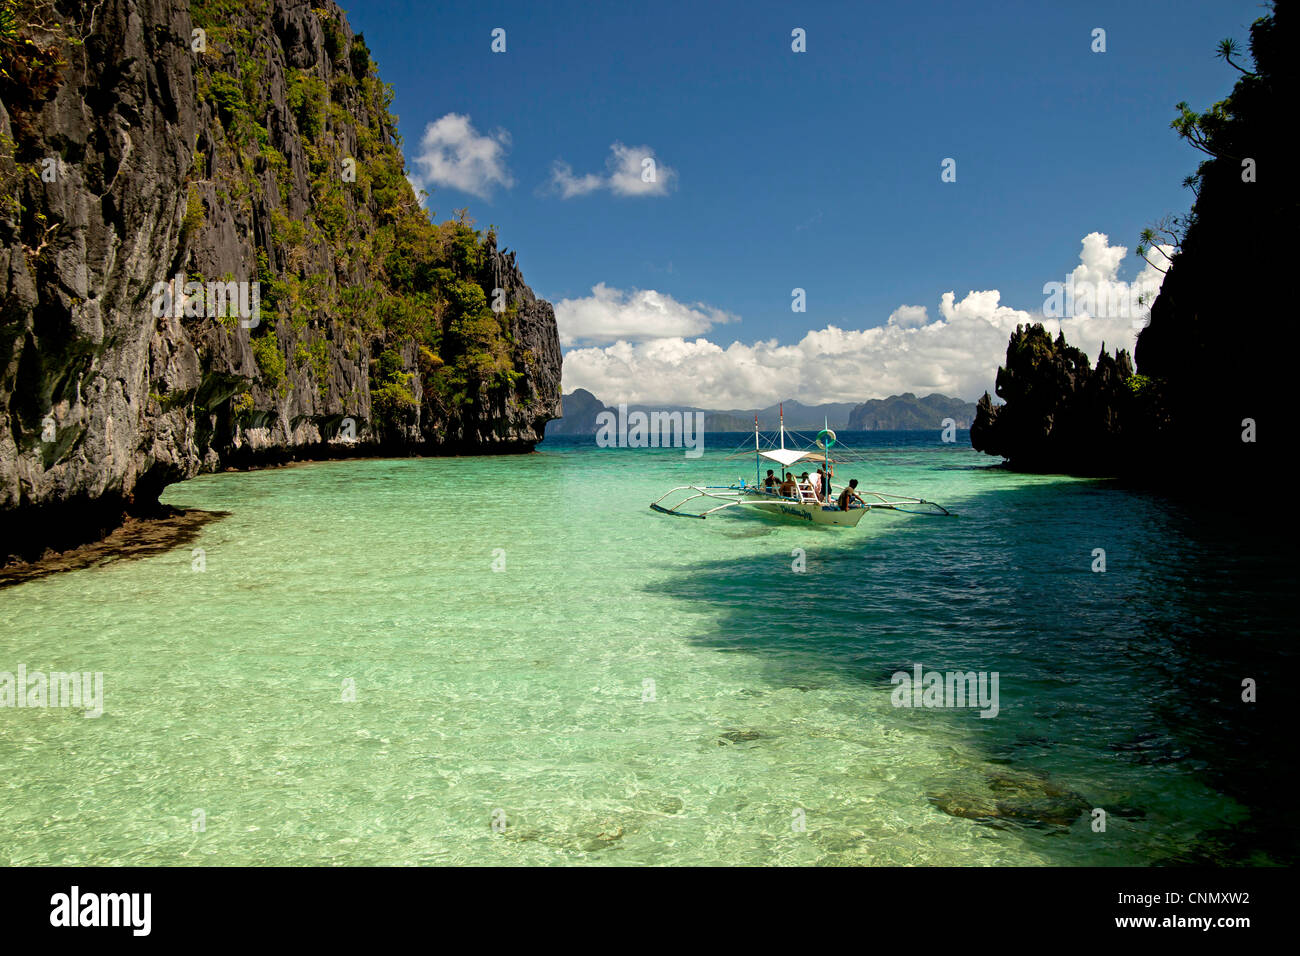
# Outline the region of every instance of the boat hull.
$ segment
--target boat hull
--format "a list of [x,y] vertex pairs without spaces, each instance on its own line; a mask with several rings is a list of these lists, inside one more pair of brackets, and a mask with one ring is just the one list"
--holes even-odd
[[818,503],[793,501],[788,499],[764,500],[767,496],[759,494],[747,496],[745,511],[752,511],[764,515],[794,521],[802,521],[813,524],[843,527],[855,527],[869,509],[859,508],[843,511],[836,508],[827,508]]

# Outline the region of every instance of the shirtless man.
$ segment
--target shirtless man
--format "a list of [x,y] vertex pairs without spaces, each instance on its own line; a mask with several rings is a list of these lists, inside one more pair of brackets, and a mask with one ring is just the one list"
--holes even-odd
[[851,479],[849,483],[848,487],[844,488],[838,499],[838,507],[842,510],[849,510],[853,501],[864,504],[863,500],[856,490],[858,483],[857,479]]
[[785,478],[780,487],[780,494],[784,497],[791,498],[795,497],[797,489],[792,473],[786,471]]

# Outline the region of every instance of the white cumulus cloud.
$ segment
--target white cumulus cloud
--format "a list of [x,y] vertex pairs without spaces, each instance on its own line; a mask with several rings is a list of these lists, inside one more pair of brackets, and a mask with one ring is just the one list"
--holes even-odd
[[674,185],[677,175],[676,170],[658,161],[652,146],[628,147],[618,141],[611,145],[611,153],[606,162],[605,174],[588,173],[580,176],[575,175],[569,163],[559,160],[553,164],[550,185],[551,189],[565,199],[581,196],[603,189],[622,196],[651,196],[666,195]]
[[510,137],[507,131],[500,129],[481,135],[474,127],[469,116],[455,113],[449,113],[426,127],[413,162],[415,169],[408,177],[417,189],[427,189],[429,185],[454,189],[487,199],[495,186],[510,188],[514,183],[506,165],[505,155],[510,145]]
[[662,338],[695,336],[706,332],[714,325],[737,320],[736,316],[701,303],[687,305],[655,290],[619,291],[599,282],[588,297],[561,300],[554,305],[562,345],[569,346],[580,342],[591,345],[624,341],[643,341]]
[[928,312],[925,306],[902,305],[893,311],[887,320],[887,324],[906,329],[923,326],[929,322]]
[[[637,309],[628,307],[640,293],[622,293],[599,285],[590,299],[581,300],[603,317],[604,325],[557,306],[557,317],[567,311],[570,327],[561,319],[562,340],[585,342],[564,356],[564,389],[586,388],[607,403],[628,402],[693,405],[711,408],[752,407],[791,397],[807,403],[861,401],[910,391],[921,395],[936,392],[972,400],[993,387],[997,367],[1004,362],[1008,337],[1018,324],[1042,322],[1053,335],[1063,329],[1067,340],[1095,360],[1103,342],[1109,349],[1134,347],[1137,328],[1128,310],[1093,308],[1059,319],[1045,318],[1037,302],[1032,312],[1003,305],[998,290],[969,291],[962,299],[947,291],[938,304],[938,318],[931,319],[925,306],[905,305],[895,309],[884,324],[860,330],[832,325],[807,332],[798,342],[782,345],[775,339],[721,346],[701,336],[705,328],[671,330],[690,321],[684,313],[658,322],[634,319]],[[1088,282],[1111,295],[1111,302],[1157,292],[1163,274],[1148,265],[1130,284],[1117,276],[1127,248],[1109,245],[1106,235],[1094,232],[1084,239],[1079,265],[1069,276],[1080,286]],[[711,314],[684,308],[702,325]],[[599,335],[574,334],[583,329],[600,331]],[[661,292],[655,294],[675,306],[683,308]],[[607,303],[604,311],[596,310],[592,303]]]
[[[1130,284],[1118,278],[1118,271],[1128,251],[1125,246],[1110,246],[1107,234],[1093,232],[1083,238],[1079,264],[1066,278],[1065,284],[1072,294],[1062,296],[1057,304],[1064,306],[1063,326],[1068,341],[1080,347],[1106,333],[1119,335],[1134,332],[1134,321],[1140,328],[1165,274],[1148,263]],[[1153,249],[1146,257],[1159,265],[1168,261]],[[1165,257],[1173,254],[1173,246],[1161,245]],[[1051,298],[1045,306],[1051,310]]]

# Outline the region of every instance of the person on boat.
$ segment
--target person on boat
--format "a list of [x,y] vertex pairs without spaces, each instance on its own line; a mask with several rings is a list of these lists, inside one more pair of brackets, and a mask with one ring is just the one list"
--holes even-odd
[[856,490],[858,483],[857,479],[851,479],[848,486],[843,489],[838,499],[838,508],[845,511],[849,510],[854,500],[860,504],[864,504],[863,500]]
[[818,469],[818,486],[819,498],[822,500],[829,500],[832,492],[829,473],[824,465]]
[[812,491],[813,488],[809,474],[806,470],[800,477],[799,482],[802,490]]
[[819,469],[811,475],[809,480],[811,488],[815,497],[819,500],[822,498],[821,492],[823,475],[821,470]]
[[780,487],[780,493],[783,497],[792,498],[796,496],[797,487],[794,479],[792,473],[786,471],[785,478]]
[[763,490],[769,493],[776,493],[778,487],[778,483],[773,470],[769,469],[762,485]]

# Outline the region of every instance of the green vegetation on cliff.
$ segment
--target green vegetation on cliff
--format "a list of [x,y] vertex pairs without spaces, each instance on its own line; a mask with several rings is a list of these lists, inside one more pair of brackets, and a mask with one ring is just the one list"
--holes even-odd
[[527,287],[512,255],[497,249],[494,230],[477,230],[464,210],[439,224],[429,217],[407,178],[391,103],[363,37],[353,34],[335,0],[0,0],[0,276],[0,517],[27,552],[85,537],[132,513],[147,513],[167,485],[215,468],[334,455],[529,450],[558,406],[561,357],[553,310]]
[[[1139,373],[1135,376],[1125,353],[1102,357],[1096,370],[1060,337],[1054,342],[1040,326],[1016,331],[1009,344],[1006,365],[998,371],[997,393],[1006,403],[997,407],[985,395],[970,435],[975,448],[1006,457],[1016,467],[1159,477],[1177,480],[1217,480],[1225,471],[1237,478],[1275,464],[1289,441],[1289,352],[1273,326],[1292,309],[1282,284],[1289,273],[1293,226],[1300,216],[1300,189],[1291,168],[1291,134],[1297,101],[1292,10],[1280,3],[1249,30],[1253,70],[1241,65],[1236,41],[1221,41],[1217,53],[1238,75],[1230,95],[1201,112],[1179,102],[1171,128],[1206,157],[1184,181],[1196,198],[1188,214],[1166,216],[1142,234],[1137,253],[1166,274],[1134,351]],[[1195,453],[1204,464],[1192,469],[1182,464]]]
[[[315,9],[329,63],[288,70],[284,102],[306,160],[310,201],[303,209],[271,208],[268,241],[259,242],[259,278],[263,279],[262,324],[254,341],[272,338],[278,325],[289,322],[304,337],[343,336],[348,351],[371,353],[370,380],[377,423],[385,430],[405,425],[423,397],[432,418],[445,418],[474,401],[481,389],[510,388],[521,374],[515,370],[510,339],[511,308],[496,312],[490,306],[495,231],[477,231],[465,210],[437,225],[421,205],[407,179],[391,106],[393,90],[381,81],[362,35],[351,36],[336,13],[322,6]],[[272,16],[271,0],[191,0],[192,22],[206,31],[206,51],[198,59],[196,78],[200,99],[213,107],[225,135],[216,142],[199,144],[193,176],[199,180],[210,165],[222,170],[213,185],[246,209],[266,172],[274,177],[281,204],[293,194],[293,168],[275,144],[287,138],[266,125],[278,119],[274,88],[264,81],[265,67],[254,22]],[[319,383],[320,363],[311,364],[312,346],[300,347],[284,360],[304,367]],[[412,370],[395,371],[391,357],[404,352],[420,356]],[[270,373],[264,344],[256,352],[265,379],[279,381]],[[221,161],[209,165],[202,157],[205,147]]]
[[1242,65],[1235,40],[1222,40],[1216,53],[1238,76],[1230,95],[1200,113],[1181,102],[1171,127],[1205,158],[1185,181],[1196,198],[1187,216],[1178,219],[1177,245],[1148,324],[1138,338],[1135,355],[1140,372],[1150,380],[1149,456],[1162,459],[1192,447],[1212,451],[1215,463],[1226,468],[1254,470],[1280,452],[1289,432],[1289,349],[1280,343],[1272,326],[1293,307],[1283,287],[1289,269],[1295,224],[1300,214],[1300,191],[1292,167],[1292,136],[1297,99],[1294,60],[1294,7],[1281,4],[1251,25],[1249,47],[1253,70]]
[[1067,344],[1061,333],[1054,340],[1041,323],[1018,327],[1010,338],[1005,365],[998,370],[995,389],[1005,404],[995,406],[987,393],[977,402],[975,420],[970,428],[973,448],[1010,459],[1014,465],[1024,469],[1062,471],[1087,474],[1112,472],[1128,453],[1133,437],[1130,431],[1141,401],[1130,357],[1124,349],[1112,354],[1102,351],[1094,369],[1085,353]]

